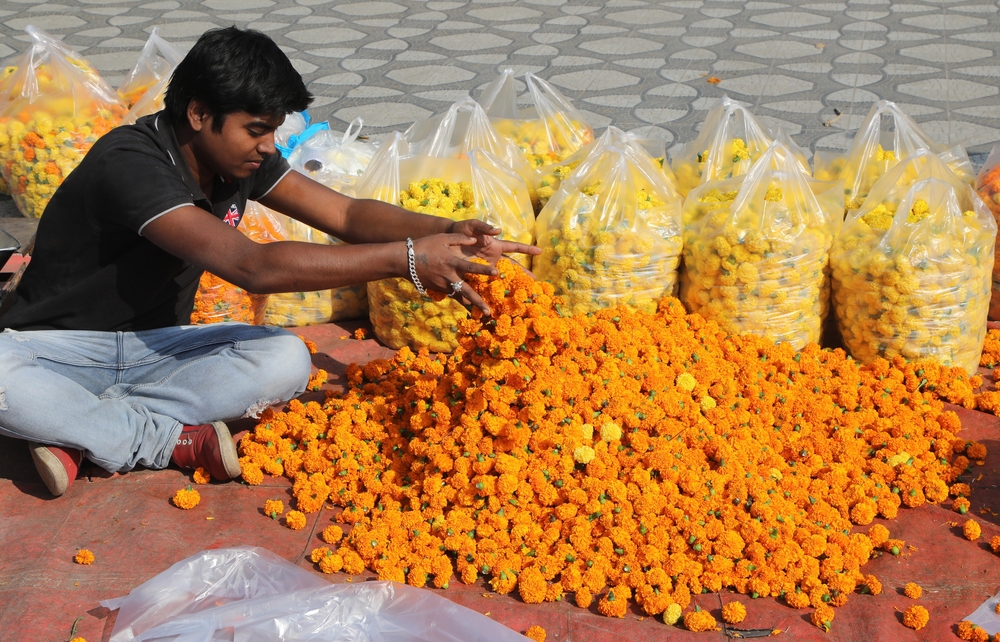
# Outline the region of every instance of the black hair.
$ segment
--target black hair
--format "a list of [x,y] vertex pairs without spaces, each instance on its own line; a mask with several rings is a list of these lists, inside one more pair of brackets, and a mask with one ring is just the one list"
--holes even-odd
[[270,37],[256,30],[240,30],[234,26],[206,31],[173,72],[164,100],[165,109],[174,123],[186,122],[187,110],[191,100],[197,98],[212,111],[214,131],[221,130],[226,114],[238,112],[267,116],[304,111],[314,98],[286,55]]

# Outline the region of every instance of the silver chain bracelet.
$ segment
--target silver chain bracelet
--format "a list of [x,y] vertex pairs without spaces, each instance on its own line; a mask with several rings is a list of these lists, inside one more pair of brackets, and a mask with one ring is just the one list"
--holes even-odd
[[412,281],[418,293],[422,296],[427,296],[427,292],[421,283],[416,272],[414,248],[412,238],[406,238],[407,257],[409,270]]

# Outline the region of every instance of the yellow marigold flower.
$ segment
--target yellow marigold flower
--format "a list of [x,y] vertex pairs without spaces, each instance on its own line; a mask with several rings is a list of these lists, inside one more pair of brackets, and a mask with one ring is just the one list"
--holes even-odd
[[707,611],[702,610],[696,606],[695,610],[685,613],[683,617],[685,627],[692,632],[714,631],[719,629],[718,624],[714,617]]
[[86,549],[79,549],[77,553],[74,558],[74,561],[78,564],[84,565],[88,565],[92,564],[95,560],[94,554],[90,551]]
[[533,625],[523,634],[528,638],[536,642],[545,642],[546,637],[546,633],[545,629],[537,625]]
[[741,622],[745,619],[747,613],[744,605],[737,601],[732,601],[725,604],[722,609],[722,616],[724,621],[729,624],[737,624]]
[[697,384],[695,377],[688,373],[683,373],[677,377],[676,384],[678,388],[687,392],[693,391]]
[[717,407],[717,403],[713,397],[707,395],[701,398],[700,405],[703,411],[707,411],[713,409]]
[[573,452],[573,457],[576,462],[582,464],[588,464],[595,458],[595,450],[589,446],[584,445],[576,448]]
[[329,544],[336,544],[343,538],[343,531],[341,527],[336,525],[332,525],[325,528],[321,533],[321,537],[323,541]]
[[284,503],[280,500],[266,500],[264,504],[263,512],[272,519],[276,519],[284,513]]
[[918,605],[912,605],[903,613],[903,621],[904,625],[912,629],[919,630],[925,627],[929,620],[929,613],[925,607]]
[[620,426],[613,422],[607,422],[602,425],[600,433],[603,441],[610,442],[620,440],[622,436],[622,430]]
[[198,467],[193,474],[193,481],[197,484],[206,484],[211,481],[211,477],[207,470],[202,467]]
[[193,508],[199,504],[200,500],[200,493],[192,488],[191,486],[186,487],[188,488],[177,490],[172,499],[174,505],[182,509],[188,510]]
[[975,520],[969,519],[963,526],[963,533],[966,539],[973,541],[978,540],[981,535],[981,527]]
[[292,530],[300,530],[305,527],[307,522],[305,514],[296,510],[291,510],[285,516],[285,522],[287,527]]
[[671,603],[663,613],[664,622],[669,625],[675,625],[680,620],[683,608],[678,603]]
[[908,582],[904,587],[904,594],[912,599],[919,599],[922,595],[922,587],[912,582]]
[[813,611],[810,618],[812,623],[819,628],[823,629],[824,631],[829,632],[831,628],[834,617],[834,611],[831,607],[824,604],[822,604]]
[[594,426],[588,423],[582,425],[581,429],[582,433],[584,439],[588,440],[588,441],[593,439]]

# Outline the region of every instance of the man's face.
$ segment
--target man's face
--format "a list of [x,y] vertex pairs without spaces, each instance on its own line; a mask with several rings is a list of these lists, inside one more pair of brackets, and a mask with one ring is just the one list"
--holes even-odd
[[278,115],[266,116],[252,115],[245,112],[236,112],[225,115],[221,131],[213,127],[214,117],[210,116],[201,121],[194,147],[199,160],[218,174],[230,180],[246,178],[259,167],[265,157],[276,152],[274,141],[274,133],[284,120],[284,116]]

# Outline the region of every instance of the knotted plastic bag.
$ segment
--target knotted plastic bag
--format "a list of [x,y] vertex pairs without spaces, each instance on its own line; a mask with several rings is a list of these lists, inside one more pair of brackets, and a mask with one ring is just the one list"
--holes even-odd
[[538,243],[543,252],[533,260],[536,277],[552,284],[556,295],[563,297],[565,304],[560,310],[563,315],[590,313],[604,308],[623,305],[653,313],[661,297],[675,295],[677,282],[677,270],[682,248],[681,199],[656,162],[642,147],[626,139],[612,137],[595,142],[589,153],[543,209],[536,223]]
[[29,49],[22,56],[15,71],[0,82],[0,171],[10,188],[12,197],[23,215],[37,218],[41,216],[51,196],[69,173],[76,167],[96,140],[119,123],[126,110],[119,96],[87,61],[61,41],[30,25],[25,29],[31,40]]
[[[697,186],[708,182],[747,174],[754,163],[767,149],[773,140],[768,131],[743,104],[724,95],[710,108],[697,138],[684,146],[672,160],[673,168],[681,194],[685,196]],[[793,152],[804,169],[809,168],[804,154],[789,138],[784,137],[783,141]]]
[[972,183],[974,176],[973,169],[963,146],[957,146],[947,150],[933,142],[914,120],[907,115],[893,102],[881,99],[872,106],[855,136],[846,156],[817,152],[814,160],[816,177],[822,180],[842,180],[844,184],[845,206],[847,210],[860,208],[876,181],[901,160],[918,151],[925,150],[939,155],[964,182]]
[[829,252],[842,215],[843,195],[838,182],[815,180],[801,168],[791,148],[776,140],[745,175],[707,183],[693,189],[684,202],[685,243],[681,298],[690,311],[716,321],[729,333],[752,333],[777,342],[788,342],[797,350],[820,339],[829,304]]
[[[151,88],[160,85],[162,81],[168,81],[174,70],[184,57],[184,52],[159,36],[159,27],[154,27],[136,63],[123,80],[118,89],[118,93],[128,108],[132,108]],[[148,113],[162,109],[162,95],[165,91],[166,83],[163,83],[163,88],[158,87],[154,100],[160,106]]]
[[[866,363],[878,357],[933,358],[947,366],[959,366],[971,374],[976,371],[985,337],[997,225],[991,213],[976,192],[959,178],[935,154],[925,151],[899,163],[876,182],[861,208],[851,211],[834,245],[831,257],[836,315],[845,346],[854,357]],[[917,182],[902,179],[906,173],[917,171]]]
[[[544,178],[558,171],[557,167],[570,156],[594,140],[594,130],[569,100],[547,82],[529,72],[523,77],[531,105],[523,110],[518,107],[518,91],[512,68],[506,68],[483,91],[481,103],[500,135],[516,144],[523,154],[534,174],[524,176],[533,192],[540,187]],[[533,195],[533,204],[538,212],[545,205]]]
[[[978,193],[992,213],[996,221],[1000,222],[1000,145],[996,145],[992,150],[976,180],[976,188]],[[1000,262],[995,257],[993,269],[992,289],[989,313],[989,319],[995,321],[1000,320]]]
[[[269,296],[251,293],[207,271],[201,276],[190,321],[194,325],[201,325],[223,322],[239,322],[254,325],[264,325]],[[285,239],[280,221],[266,209],[252,202],[248,202],[246,211],[239,221],[239,228],[250,240],[260,243],[267,243]]]
[[235,547],[202,551],[178,563],[130,591],[128,595],[100,602],[106,608],[119,610],[110,638],[111,642],[125,642],[234,640],[240,642],[280,641],[291,642],[521,642],[526,638],[489,618],[427,590],[388,581],[333,584],[261,547]]
[[316,131],[309,136],[299,136],[294,147],[288,157],[290,165],[295,169],[330,188],[342,191],[343,184],[351,184],[364,173],[378,148],[376,144],[359,137],[364,122],[359,118],[350,124],[346,131],[342,134],[325,129]]
[[[480,149],[472,149],[465,158],[438,158],[426,156],[408,156],[409,144],[397,133],[380,148],[358,185],[357,194],[359,198],[372,198],[395,204],[415,212],[443,217],[454,221],[480,219],[503,230],[500,238],[532,244],[534,219],[524,180],[495,155]],[[468,316],[467,310],[457,301],[439,296],[421,297],[409,278],[393,278],[368,283],[370,317],[376,336],[391,348],[409,347],[415,349],[426,347],[437,352],[449,352],[457,348],[457,325]],[[516,256],[517,260],[527,263],[527,257]]]

